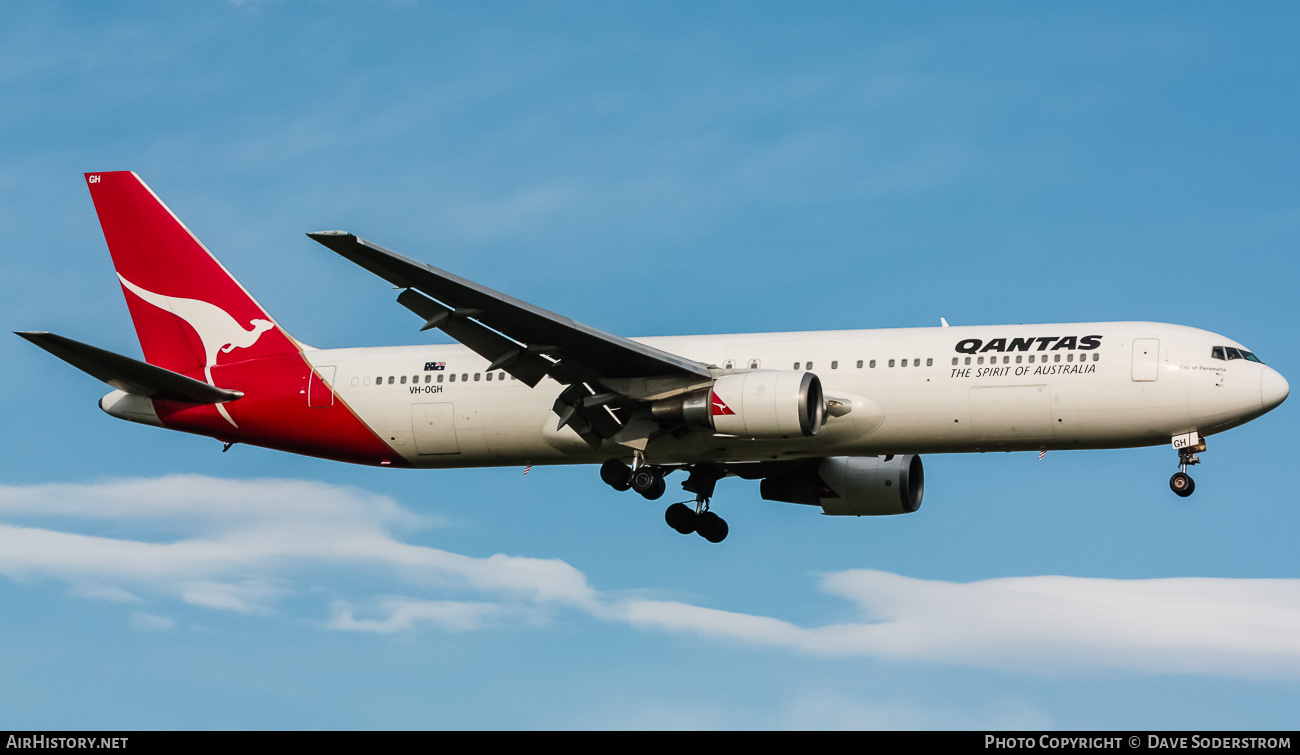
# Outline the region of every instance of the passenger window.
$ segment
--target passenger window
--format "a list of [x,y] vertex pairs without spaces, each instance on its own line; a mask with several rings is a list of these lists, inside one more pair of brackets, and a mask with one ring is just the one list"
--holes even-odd
[[489,382],[493,380],[493,373],[489,372],[486,375],[485,379]]
[[1010,356],[1004,356],[1003,359],[1003,364],[1009,364],[1010,360]]
[[901,362],[900,367],[904,367],[908,366],[908,360],[904,358]]
[[476,382],[480,381],[480,377],[481,373],[474,373],[474,378],[473,378]]
[[810,361],[806,363],[806,368],[804,369],[811,370],[813,369],[813,362]]
[[404,375],[400,377],[400,384],[406,384],[407,380],[406,376]]
[[1073,359],[1074,355],[1071,351],[1071,353],[1067,354],[1067,362],[1073,362]]
[[800,362],[795,362],[793,366],[794,371],[795,370],[799,370],[800,368]]
[[863,360],[858,360],[856,364],[857,368],[860,369],[864,366],[864,364]]
[[837,369],[838,365],[838,361],[832,361],[831,365],[831,369],[833,370]]
[[874,369],[876,366],[876,360],[872,359],[874,360],[870,360],[869,364],[869,368]]
[[371,378],[367,377],[363,379],[363,385],[368,387],[371,383]]
[[1061,357],[1062,356],[1058,353],[1054,355],[1054,362],[1060,362]]
[[897,360],[892,359],[888,361],[888,366],[891,368],[895,366],[895,361]]
[[442,383],[444,379],[444,375],[440,372],[437,376],[437,381],[438,383]]
[[1222,360],[1226,360],[1225,352],[1223,347],[1215,346],[1217,347],[1212,347],[1212,358]]
[[933,358],[927,358],[926,362],[926,366],[928,367],[933,366]]
[[462,373],[461,377],[461,381],[463,382],[467,382],[469,378],[468,373]]
[[982,365],[984,364],[984,360],[985,358],[981,356],[977,358],[977,363],[978,365]]
[[959,360],[957,357],[953,357],[952,360],[952,364],[953,366],[957,366],[959,362]]
[[424,383],[428,384],[429,383],[431,382],[432,375],[427,373],[424,376]]
[[1021,365],[1023,357],[1022,355],[1017,355],[1016,358],[1016,363]]
[[971,357],[967,356],[969,357],[965,357],[964,362],[964,366],[969,366],[971,363]]
[[394,380],[395,380],[394,376],[389,376],[387,381],[389,385],[390,385],[394,384]]
[[449,381],[452,382],[456,382],[456,375],[452,372],[449,377]]
[[1035,361],[1035,356],[1031,354],[1028,358],[1028,362],[1032,365]]
[[1095,351],[1092,355],[1092,361],[1096,362],[1097,361],[1099,360],[1099,353]]

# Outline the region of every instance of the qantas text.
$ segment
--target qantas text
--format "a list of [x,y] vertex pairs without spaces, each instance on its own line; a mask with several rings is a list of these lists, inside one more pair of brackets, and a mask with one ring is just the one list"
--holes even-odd
[[989,352],[1029,351],[1036,343],[1035,351],[1055,350],[1093,350],[1099,347],[1102,335],[1088,335],[1083,337],[1069,336],[1014,338],[995,338],[986,343],[980,339],[966,339],[956,343],[955,350],[960,353],[971,354]]

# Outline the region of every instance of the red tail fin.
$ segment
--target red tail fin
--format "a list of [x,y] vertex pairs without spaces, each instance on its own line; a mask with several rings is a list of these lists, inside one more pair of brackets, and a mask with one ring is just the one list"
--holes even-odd
[[209,383],[215,364],[296,352],[301,348],[246,291],[134,172],[123,171],[85,174],[102,227],[147,362],[181,373],[202,372]]

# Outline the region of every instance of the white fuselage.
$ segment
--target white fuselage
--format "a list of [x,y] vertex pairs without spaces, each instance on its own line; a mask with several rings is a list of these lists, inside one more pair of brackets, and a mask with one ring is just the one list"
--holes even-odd
[[[660,350],[717,367],[715,375],[752,369],[805,370],[820,376],[827,400],[839,406],[814,437],[774,441],[727,437],[696,431],[679,438],[664,434],[649,441],[644,458],[658,464],[891,454],[1128,447],[1161,444],[1182,433],[1212,434],[1239,425],[1273,408],[1286,397],[1286,380],[1261,362],[1212,358],[1213,347],[1240,347],[1235,341],[1204,330],[1161,323],[1117,322],[635,338]],[[487,373],[488,362],[462,345],[307,350],[306,357],[343,403],[413,467],[451,467],[598,462],[619,454],[618,445],[593,449],[568,428],[559,431],[552,405],[563,386],[547,378],[533,389],[500,371]]]

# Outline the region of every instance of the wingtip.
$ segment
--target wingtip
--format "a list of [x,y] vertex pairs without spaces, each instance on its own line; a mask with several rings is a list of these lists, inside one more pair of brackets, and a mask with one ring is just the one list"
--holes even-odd
[[324,231],[308,232],[306,235],[314,239],[323,238],[328,238],[346,236],[355,236],[352,233],[341,230],[328,230]]

